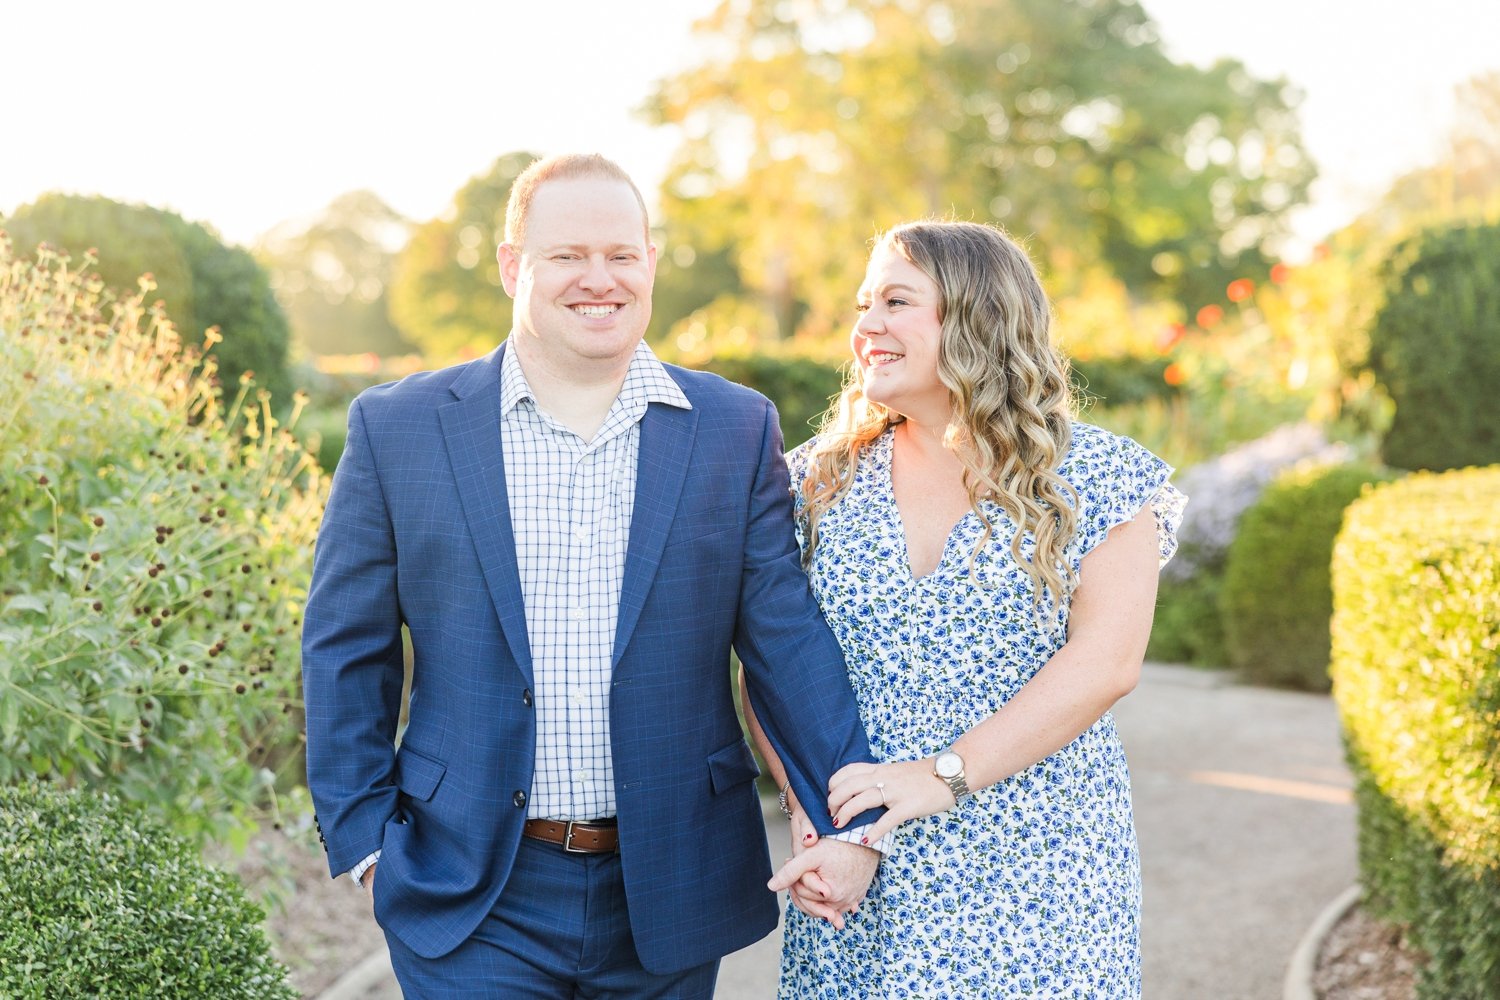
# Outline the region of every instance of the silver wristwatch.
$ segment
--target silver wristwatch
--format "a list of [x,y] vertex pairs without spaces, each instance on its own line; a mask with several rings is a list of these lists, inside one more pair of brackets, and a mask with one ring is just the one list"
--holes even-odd
[[934,774],[947,784],[953,795],[956,803],[971,794],[967,781],[964,761],[957,753],[950,749],[938,755],[935,760]]

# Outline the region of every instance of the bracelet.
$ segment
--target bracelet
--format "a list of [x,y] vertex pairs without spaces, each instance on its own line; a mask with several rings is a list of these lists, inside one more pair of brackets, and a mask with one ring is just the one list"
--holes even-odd
[[788,781],[781,790],[778,796],[778,805],[781,811],[788,819],[792,818],[793,813],[789,805],[788,798],[790,787],[790,782]]

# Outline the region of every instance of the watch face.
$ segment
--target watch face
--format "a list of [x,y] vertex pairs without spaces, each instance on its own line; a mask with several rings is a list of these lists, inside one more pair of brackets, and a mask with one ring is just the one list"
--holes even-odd
[[935,770],[938,775],[946,779],[958,776],[963,770],[963,762],[957,754],[952,752],[945,752],[937,757],[935,761]]

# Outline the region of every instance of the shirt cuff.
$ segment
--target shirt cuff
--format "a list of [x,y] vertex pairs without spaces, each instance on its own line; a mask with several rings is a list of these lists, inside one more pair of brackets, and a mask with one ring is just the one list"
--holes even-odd
[[357,864],[348,873],[356,886],[362,890],[366,889],[361,879],[366,871],[378,861],[381,855],[381,851],[377,850],[366,857]]
[[862,843],[864,836],[871,828],[873,824],[868,824],[841,831],[831,835],[827,838],[869,847],[877,851],[883,856],[891,852],[890,833],[888,833],[872,844]]

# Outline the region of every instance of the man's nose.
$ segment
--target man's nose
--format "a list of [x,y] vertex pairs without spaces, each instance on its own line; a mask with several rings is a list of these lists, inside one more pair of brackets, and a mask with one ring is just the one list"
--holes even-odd
[[580,279],[581,286],[591,291],[598,291],[612,289],[616,283],[605,256],[601,255],[589,256],[585,270]]

